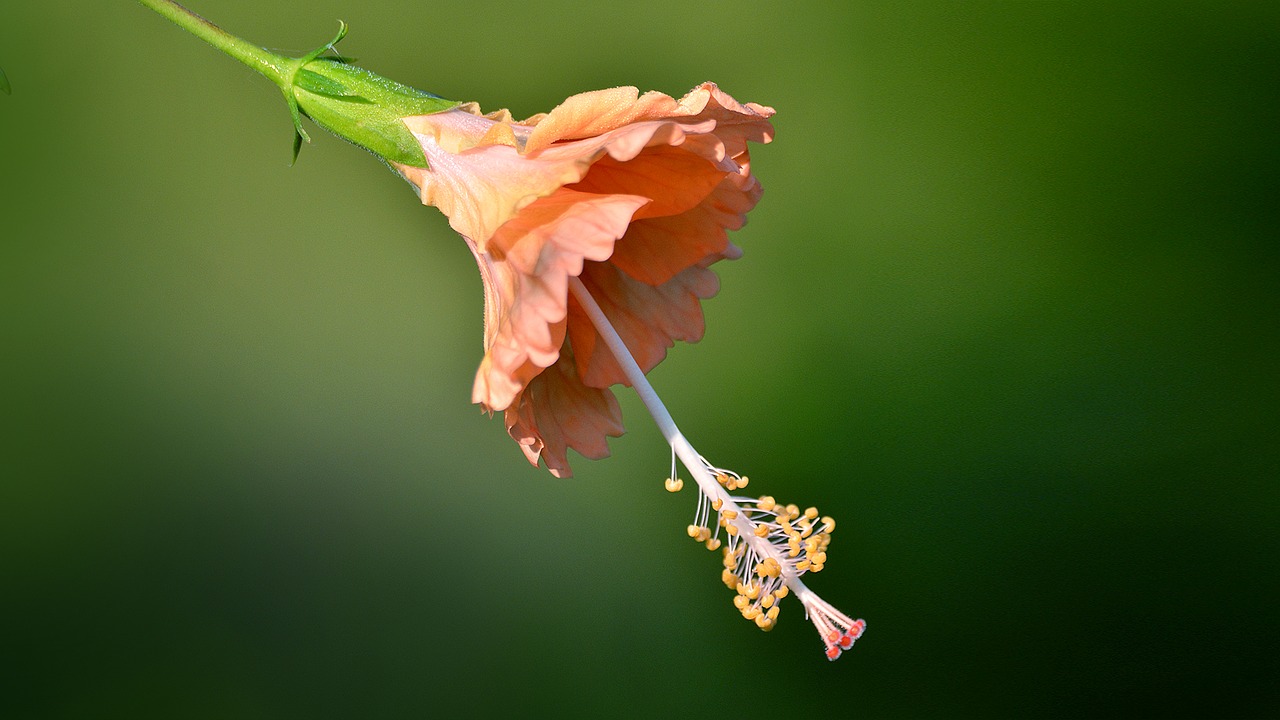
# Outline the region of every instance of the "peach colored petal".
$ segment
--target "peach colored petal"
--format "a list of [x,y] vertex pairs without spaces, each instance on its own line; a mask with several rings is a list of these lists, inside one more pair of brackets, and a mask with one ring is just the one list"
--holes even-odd
[[612,254],[614,242],[624,233],[635,210],[649,201],[642,197],[622,195],[591,195],[562,188],[551,196],[537,200],[516,217],[503,225],[491,240],[489,253],[482,253],[470,245],[480,267],[485,291],[485,353],[473,387],[473,401],[493,410],[507,409],[521,388],[542,370],[557,361],[563,341],[569,277],[581,274],[584,260],[604,261]]
[[680,102],[681,106],[689,111],[694,111],[692,117],[698,120],[712,119],[716,124],[716,135],[724,142],[728,156],[736,156],[746,151],[746,142],[767,143],[772,141],[774,129],[767,119],[776,113],[773,108],[752,103],[741,104],[720,89],[713,83],[705,83],[687,94]]
[[[481,116],[478,107],[472,102],[447,111],[428,115],[406,117],[403,121],[413,134],[432,138],[438,146],[446,152],[456,154],[480,145],[495,144],[508,144],[522,147],[533,128],[526,125],[512,122],[511,114],[505,109]],[[511,143],[495,139],[510,137]]]
[[676,114],[676,101],[663,93],[647,91],[642,98],[636,87],[617,87],[608,89],[577,94],[568,98],[549,113],[538,123],[526,147],[532,152],[562,140],[596,136],[630,124],[649,120],[669,118]]
[[619,437],[624,432],[619,405],[611,390],[586,387],[577,376],[576,363],[567,345],[566,351],[559,361],[532,380],[513,405],[506,410],[504,417],[509,434],[520,446],[528,460],[536,466],[540,458],[545,461],[550,472],[557,477],[570,477],[572,473],[567,460],[567,448],[571,448],[587,458],[598,459],[608,456],[609,450],[606,437]]
[[[714,296],[720,287],[715,273],[700,265],[687,268],[662,285],[652,286],[633,279],[610,263],[589,263],[580,278],[610,321],[642,370],[646,373],[664,359],[667,351],[676,341],[697,342],[703,336],[704,326],[700,301]],[[603,340],[577,303],[571,303],[568,326],[569,340],[574,346],[582,382],[589,386],[604,388],[616,383],[629,384],[616,360],[603,345]]]
[[554,157],[532,159],[522,156],[515,148],[505,145],[478,146],[454,155],[441,147],[431,135],[417,135],[430,169],[397,165],[396,169],[419,188],[423,204],[435,205],[448,216],[450,224],[457,232],[473,240],[483,251],[488,240],[500,226],[537,199],[550,194],[563,185],[575,182],[585,175],[592,159],[589,154],[585,156],[561,153]]
[[[727,126],[740,125],[748,126],[732,132],[735,138],[751,139],[756,142],[768,142],[772,137],[772,128],[766,119],[774,114],[774,109],[750,103],[743,105],[721,91],[712,83],[703,83],[678,101],[662,93],[650,91],[641,96],[633,86],[583,93],[569,98],[538,121],[526,143],[526,152],[533,152],[559,141],[596,136],[630,124],[669,118],[710,119]],[[737,154],[738,148],[729,154]]]
[[[757,204],[763,192],[758,182],[748,173],[726,175],[712,192],[695,207],[680,215],[640,219],[632,223],[621,240],[617,242],[610,262],[637,280],[653,285],[665,283],[678,273],[712,255],[725,253],[730,244],[725,230],[737,230],[746,223],[745,215]],[[736,254],[725,255],[733,259]]]
[[637,213],[635,219],[676,215],[695,207],[720,183],[725,173],[703,157],[688,151],[683,144],[676,146],[668,145],[648,148],[627,162],[605,156],[593,164],[585,178],[570,187],[584,192],[601,193],[622,193],[647,197],[653,201]]
[[[683,144],[689,133],[708,132],[715,127],[713,120],[689,126],[671,122],[649,122],[627,126],[598,137],[557,145],[535,154],[523,154],[509,145],[466,145],[489,134],[493,122],[463,112],[442,119],[451,112],[405,119],[407,124],[420,129],[414,132],[422,147],[430,168],[395,165],[395,169],[418,188],[424,204],[434,205],[447,215],[453,229],[474,241],[482,253],[495,230],[539,197],[547,196],[561,186],[581,181],[596,161],[605,156],[621,161],[631,160],[648,147]],[[467,147],[459,152],[450,152],[447,147]],[[490,123],[484,128],[476,123]]]

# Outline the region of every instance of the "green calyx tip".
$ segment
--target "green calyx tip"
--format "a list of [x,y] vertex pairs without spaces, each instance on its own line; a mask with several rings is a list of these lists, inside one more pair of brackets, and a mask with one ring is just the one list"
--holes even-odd
[[458,103],[395,82],[352,64],[354,59],[338,55],[321,57],[345,37],[349,27],[340,20],[339,32],[330,42],[291,62],[282,88],[289,106],[295,129],[293,157],[295,161],[303,141],[310,142],[310,138],[301,125],[301,116],[305,115],[327,130],[391,162],[416,167],[426,167],[427,163],[420,145],[402,121],[403,117],[436,113],[455,107]]

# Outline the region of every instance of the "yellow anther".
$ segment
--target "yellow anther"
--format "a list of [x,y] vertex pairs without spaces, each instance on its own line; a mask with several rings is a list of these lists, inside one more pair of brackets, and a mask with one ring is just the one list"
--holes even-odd
[[722,572],[722,580],[729,589],[734,589],[737,583],[737,575],[730,570],[727,569]]
[[813,532],[813,528],[806,524],[803,528],[800,533],[800,538],[808,538]]
[[760,601],[761,606],[767,609],[771,608],[775,605],[776,601],[775,597],[773,593],[768,593],[761,598]]
[[760,587],[754,582],[746,588],[746,592],[744,594],[749,598],[753,600],[758,599]]
[[820,544],[820,539],[815,537],[810,539],[804,543],[804,547],[807,553],[816,553],[819,549]]
[[739,486],[736,480],[732,477],[728,477],[724,484],[725,488],[730,491],[738,490]]
[[746,476],[741,476],[737,483],[739,488],[745,488],[749,482],[749,478]]
[[824,565],[820,563],[814,563],[809,567],[809,571],[815,573],[819,572],[823,569]]
[[791,548],[788,552],[788,556],[793,558],[800,556],[800,548],[797,546]]
[[753,619],[758,628],[763,630],[767,628],[770,624],[770,620],[766,615],[760,614],[762,615],[758,615]]
[[687,528],[687,533],[689,537],[693,538],[697,537],[701,529],[699,526],[690,524]]
[[801,513],[797,505],[793,504],[788,504],[786,507],[788,514],[792,517],[798,518],[801,514]]
[[766,615],[770,621],[775,621],[780,611],[780,607],[776,607],[769,608]]
[[734,597],[733,602],[736,607],[740,610],[745,609],[750,603],[749,599],[743,595],[739,594]]
[[713,500],[711,504],[712,509],[718,512],[721,508],[723,504],[723,500],[717,498],[717,499]]
[[829,516],[825,516],[822,518],[823,526],[823,533],[830,533],[834,530],[835,522],[833,518]]
[[725,510],[722,514],[721,512],[722,517],[729,520],[732,520],[738,517],[738,512],[733,510]]
[[759,628],[764,632],[769,632],[773,630],[776,626],[776,621],[770,621]]
[[775,597],[780,600],[784,598],[789,594],[789,590],[787,586],[783,585],[776,590],[774,592]]
[[719,484],[724,485],[730,480],[729,476],[722,473],[717,473],[715,478]]
[[738,535],[738,526],[731,524],[726,526],[726,532],[730,535]]
[[699,542],[707,542],[711,536],[711,532],[708,528],[700,528],[700,531],[698,535],[695,539]]
[[667,478],[664,484],[666,490],[673,493],[681,490],[683,486],[683,480],[679,478]]
[[773,510],[776,505],[775,499],[771,496],[760,496],[757,504],[758,508],[765,511]]
[[810,565],[810,561],[806,559],[798,561],[795,566],[797,571],[803,572],[809,569]]
[[750,606],[743,610],[742,613],[744,617],[749,620],[754,620],[761,615],[761,611],[759,607],[755,606]]
[[804,516],[808,519],[812,521],[818,517],[819,513],[816,507],[810,507],[805,509]]
[[736,585],[735,590],[739,595],[746,596],[748,589],[746,585],[739,581]]
[[758,525],[755,527],[754,534],[758,537],[766,537],[769,533],[769,528],[764,525]]
[[707,550],[720,550],[720,538],[712,538],[707,541]]
[[723,561],[723,565],[724,565],[726,569],[733,570],[737,568],[737,558],[731,555],[726,555]]
[[795,533],[795,531],[787,518],[780,516],[778,524],[781,529],[788,535],[791,535]]
[[819,552],[808,558],[811,562],[811,563],[820,565],[825,563],[828,555],[824,552]]

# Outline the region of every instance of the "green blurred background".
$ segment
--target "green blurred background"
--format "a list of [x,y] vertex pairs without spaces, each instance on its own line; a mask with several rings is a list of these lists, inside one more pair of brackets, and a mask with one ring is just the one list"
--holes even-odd
[[831,563],[811,586],[870,627],[853,652],[832,664],[794,602],[768,636],[739,619],[719,578],[719,561],[684,537],[693,497],[663,492],[668,452],[633,395],[620,392],[630,430],[604,462],[577,460],[571,481],[531,469],[500,426],[468,403],[481,337],[481,289],[471,256],[440,216],[368,155],[320,132],[291,169],[286,108],[272,85],[137,4],[63,1],[6,4],[0,12],[0,59],[15,92],[0,99],[0,312],[3,427],[0,444],[0,597],[4,717],[742,716],[749,712],[895,717],[1275,716],[1280,713],[1277,513],[1280,470],[1277,196],[1280,13],[1273,3],[646,2],[621,4],[192,0],[193,8],[237,34],[298,54],[327,40],[341,17],[353,26],[343,51],[386,76],[447,96],[532,115],[579,91],[626,84],[677,94],[710,79],[738,98],[776,106],[777,142],[754,152],[766,196],[736,240],[747,256],[724,267],[703,343],[678,348],[651,377],[701,452],[754,478],[753,488],[837,517]]

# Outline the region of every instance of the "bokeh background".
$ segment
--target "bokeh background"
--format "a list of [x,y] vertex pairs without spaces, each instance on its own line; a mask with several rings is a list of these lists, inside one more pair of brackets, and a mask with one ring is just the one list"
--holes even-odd
[[679,95],[702,80],[778,109],[776,142],[753,153],[766,196],[736,239],[747,256],[724,267],[703,343],[678,347],[651,377],[703,454],[752,476],[754,488],[837,517],[831,562],[812,587],[870,626],[855,650],[833,664],[794,603],[767,636],[737,617],[714,557],[685,538],[693,496],[664,493],[666,447],[632,395],[620,391],[630,430],[604,462],[576,461],[577,477],[560,481],[528,466],[501,426],[468,403],[481,335],[481,288],[470,255],[442,218],[368,155],[321,132],[290,169],[288,113],[274,87],[137,4],[58,1],[0,8],[0,59],[15,92],[0,99],[0,423],[1,716],[16,717],[742,716],[750,712],[869,717],[1273,717],[1280,714],[1277,515],[1280,472],[1277,185],[1280,12],[1273,3],[857,2],[662,1],[638,3],[191,0],[195,10],[251,40],[299,54],[329,39],[340,17],[353,27],[342,49],[379,73],[440,94],[533,115],[582,90],[629,84]]

